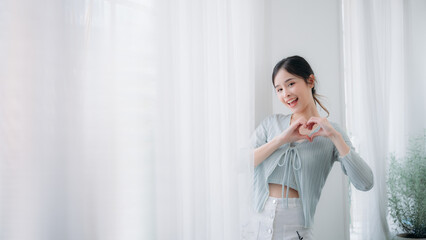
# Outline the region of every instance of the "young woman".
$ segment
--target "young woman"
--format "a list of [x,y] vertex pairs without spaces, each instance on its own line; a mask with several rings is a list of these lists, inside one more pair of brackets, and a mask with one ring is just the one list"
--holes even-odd
[[253,195],[255,215],[244,228],[243,235],[244,239],[299,239],[308,240],[313,239],[312,228],[315,211],[323,187],[334,162],[340,162],[343,171],[349,178],[352,184],[361,191],[369,191],[373,186],[373,175],[370,168],[354,149],[346,133],[339,125],[320,116],[317,109],[317,103],[329,114],[328,110],[319,102],[315,89],[315,76],[308,62],[300,56],[291,56],[278,62],[274,68],[272,76],[272,81],[277,97],[292,113],[287,115],[281,114],[274,114],[267,117],[262,121],[253,134],[252,139],[254,149],[254,190]]

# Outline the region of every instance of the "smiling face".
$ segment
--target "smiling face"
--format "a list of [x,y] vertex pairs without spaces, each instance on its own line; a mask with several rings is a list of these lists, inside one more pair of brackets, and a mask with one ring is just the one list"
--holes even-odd
[[312,74],[308,80],[311,83],[307,84],[304,79],[298,76],[289,73],[284,69],[280,69],[277,74],[274,80],[275,91],[279,100],[294,113],[301,113],[306,111],[310,108],[315,108],[315,103],[312,94],[312,89],[314,85],[313,81],[314,77]]

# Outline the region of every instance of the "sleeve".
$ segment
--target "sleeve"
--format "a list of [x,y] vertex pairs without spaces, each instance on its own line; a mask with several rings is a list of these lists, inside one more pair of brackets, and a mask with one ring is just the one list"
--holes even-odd
[[363,191],[368,191],[373,187],[374,183],[374,179],[373,174],[371,169],[368,165],[360,156],[356,151],[351,142],[345,131],[340,128],[340,126],[336,125],[335,128],[342,136],[347,145],[350,147],[350,151],[344,156],[340,156],[339,152],[335,146],[333,152],[335,161],[340,162],[343,171],[345,175],[349,177],[350,181],[356,189]]
[[267,143],[267,131],[268,127],[269,117],[268,117],[264,119],[263,119],[259,125],[256,128],[252,134],[251,139],[251,145],[253,148],[257,148],[261,146],[266,143]]

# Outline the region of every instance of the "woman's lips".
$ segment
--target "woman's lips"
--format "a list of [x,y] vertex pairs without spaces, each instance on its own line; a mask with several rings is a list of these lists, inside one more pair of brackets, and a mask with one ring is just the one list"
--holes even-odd
[[296,100],[294,100],[290,103],[287,104],[292,108],[295,107],[298,101],[298,99],[297,97]]

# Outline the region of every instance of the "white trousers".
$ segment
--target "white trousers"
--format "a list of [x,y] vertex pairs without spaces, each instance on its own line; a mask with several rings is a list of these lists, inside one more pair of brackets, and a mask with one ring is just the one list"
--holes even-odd
[[286,208],[286,199],[283,206],[283,199],[269,196],[265,204],[264,210],[259,213],[255,213],[252,218],[247,221],[242,228],[242,235],[243,239],[250,240],[313,240],[312,228],[304,228],[304,222],[303,207],[300,198],[288,198],[288,208]]

